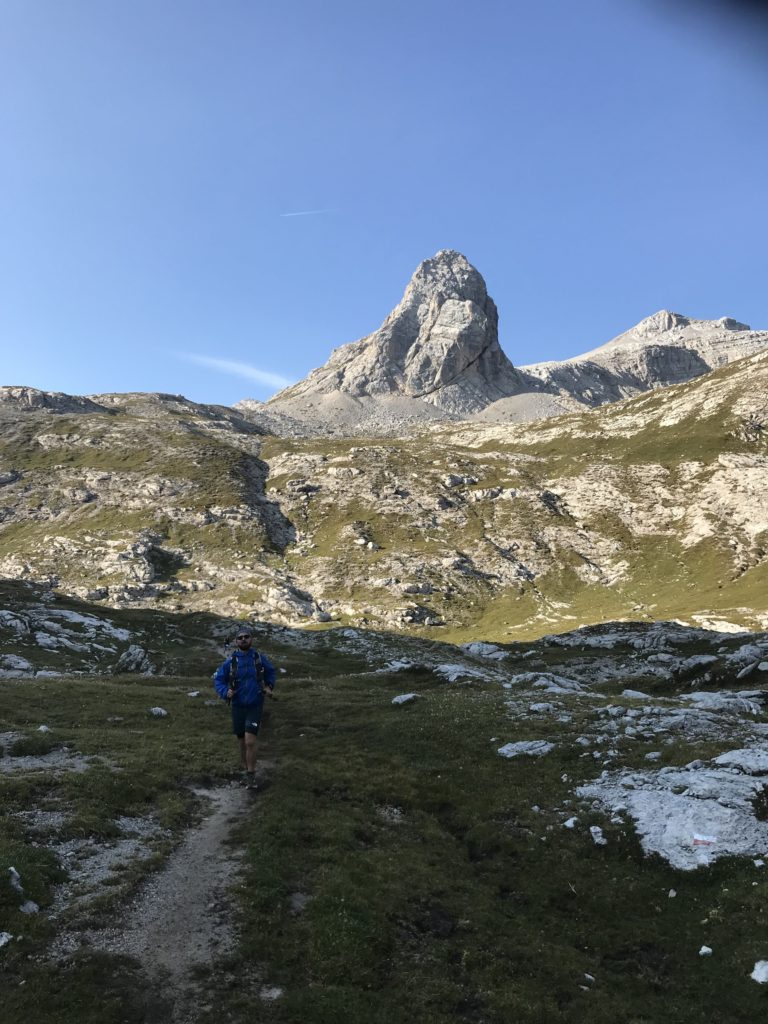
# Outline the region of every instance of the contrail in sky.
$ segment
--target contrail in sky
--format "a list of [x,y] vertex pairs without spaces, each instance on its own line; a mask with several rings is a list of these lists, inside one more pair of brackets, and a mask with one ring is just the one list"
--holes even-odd
[[332,213],[336,211],[330,209],[318,209],[314,210],[310,210],[282,213],[278,215],[281,217],[295,217],[308,216],[320,214]]
[[286,387],[295,382],[280,375],[259,369],[248,364],[232,360],[216,358],[189,353],[179,353],[184,359],[215,370],[241,377],[275,388]]

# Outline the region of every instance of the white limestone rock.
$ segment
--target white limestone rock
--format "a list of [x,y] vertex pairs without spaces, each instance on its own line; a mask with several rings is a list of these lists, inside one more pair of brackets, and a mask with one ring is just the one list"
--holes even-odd
[[[336,396],[358,399],[397,397],[419,400],[451,414],[465,415],[483,408],[494,400],[523,390],[520,378],[498,343],[498,313],[479,272],[459,252],[444,250],[419,264],[400,303],[375,333],[335,350],[328,362],[299,383],[281,391],[267,405],[270,412],[275,411],[299,417],[321,399]],[[343,404],[333,409],[337,416],[344,414]],[[327,413],[331,413],[331,404],[326,402]]]
[[715,321],[697,320],[662,309],[634,327],[598,348],[564,361],[552,361],[519,367],[521,373],[539,380],[551,391],[590,405],[619,400],[644,391],[680,383],[737,360],[757,353],[768,347],[768,331],[751,331],[748,326],[726,317]]
[[755,856],[768,849],[768,824],[755,816],[755,800],[764,793],[765,781],[762,775],[768,762],[768,748],[762,743],[753,747],[729,752],[707,765],[702,762],[695,762],[683,769],[663,768],[657,770],[604,772],[600,779],[576,789],[577,796],[598,803],[613,813],[628,814],[634,821],[645,853],[657,853],[679,870],[692,870],[727,856]]
[[499,748],[497,752],[501,756],[505,758],[512,759],[521,756],[531,756],[536,757],[543,756],[549,753],[555,746],[553,743],[541,740],[534,740],[532,741],[521,741],[514,743],[508,743]]
[[85,397],[68,395],[63,393],[43,391],[32,387],[20,386],[5,386],[0,388],[0,406],[6,406],[21,411],[44,410],[56,413],[80,413],[105,412],[104,407]]
[[494,644],[480,641],[476,641],[461,645],[461,649],[473,656],[485,658],[492,660],[502,660],[508,657],[508,652],[504,651]]
[[147,653],[143,648],[136,644],[131,644],[123,654],[119,658],[114,667],[115,674],[128,673],[140,673],[146,675],[150,675],[154,673],[154,667]]
[[18,655],[5,654],[7,655],[0,655],[0,672],[5,675],[25,675],[34,673],[34,667],[28,660]]
[[604,835],[601,827],[594,825],[589,828],[589,831],[594,843],[598,846],[603,846],[607,845],[608,841]]

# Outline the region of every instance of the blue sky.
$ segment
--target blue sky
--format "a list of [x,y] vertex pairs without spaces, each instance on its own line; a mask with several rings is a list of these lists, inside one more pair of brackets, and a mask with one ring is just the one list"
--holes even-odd
[[0,0],[0,382],[72,392],[167,391],[226,405],[246,396],[263,398],[325,362],[332,349],[375,330],[397,301],[419,261],[442,248],[458,248],[480,269],[499,308],[501,345],[516,364],[566,357],[599,345],[663,306],[705,319],[728,315],[768,329],[764,250],[768,228],[767,37],[744,19],[701,15],[706,4],[655,0],[555,0],[459,3],[454,0],[284,0],[280,3],[255,0]]

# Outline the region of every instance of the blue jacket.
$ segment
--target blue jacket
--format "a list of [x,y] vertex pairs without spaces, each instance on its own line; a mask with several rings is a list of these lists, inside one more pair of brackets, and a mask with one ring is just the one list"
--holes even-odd
[[236,706],[250,706],[263,703],[264,693],[257,680],[256,659],[260,658],[263,669],[263,682],[271,691],[274,687],[276,679],[275,668],[266,656],[252,648],[246,651],[236,650],[217,670],[214,676],[214,687],[222,699],[226,699],[228,687],[236,690],[231,703]]

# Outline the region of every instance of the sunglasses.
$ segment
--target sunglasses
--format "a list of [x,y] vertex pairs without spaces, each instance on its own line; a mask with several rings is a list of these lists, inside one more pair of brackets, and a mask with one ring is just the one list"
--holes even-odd
[[247,634],[242,634],[244,635],[240,635],[236,638],[238,641],[243,640],[248,640],[252,639],[251,635]]

